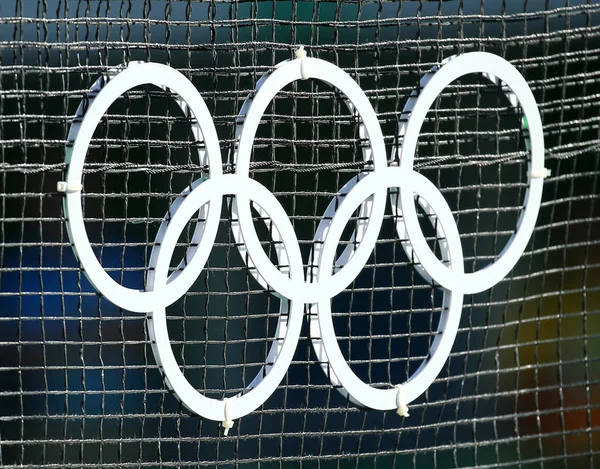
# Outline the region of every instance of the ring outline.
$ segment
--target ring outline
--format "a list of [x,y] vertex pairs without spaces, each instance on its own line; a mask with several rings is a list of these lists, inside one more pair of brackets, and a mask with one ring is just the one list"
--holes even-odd
[[542,122],[535,98],[529,86],[517,69],[501,57],[486,52],[474,52],[467,54],[449,57],[434,73],[429,73],[422,78],[418,98],[414,92],[408,99],[403,115],[409,113],[406,124],[401,120],[398,133],[403,139],[399,151],[399,166],[413,171],[415,153],[420,132],[426,116],[434,101],[451,82],[467,74],[480,73],[494,82],[503,82],[510,90],[509,99],[514,106],[518,101],[527,120],[530,146],[529,181],[522,210],[514,233],[494,262],[476,272],[464,274],[464,278],[459,281],[439,260],[430,249],[419,226],[415,207],[407,189],[400,188],[398,200],[405,219],[404,225],[415,256],[421,264],[420,272],[426,272],[428,276],[447,289],[454,290],[463,285],[465,294],[474,294],[488,289],[500,282],[514,267],[522,255],[533,232],[541,203],[543,184],[543,178],[531,178],[532,172],[543,172],[545,154]]
[[[170,260],[179,236],[190,218],[201,206],[225,195],[235,195],[239,192],[247,191],[253,194],[251,198],[273,219],[278,229],[285,233],[293,232],[293,227],[283,208],[272,193],[256,181],[236,175],[225,175],[216,179],[209,179],[200,184],[189,193],[170,220],[171,226],[167,231],[169,235],[153,248],[158,251],[155,256],[159,260],[148,281],[148,286],[159,294],[164,287]],[[279,316],[276,335],[265,362],[272,361],[272,365],[263,367],[245,391],[231,398],[230,419],[237,419],[252,412],[271,396],[283,378],[291,362],[299,340],[302,324],[304,303],[290,299],[289,314]],[[154,309],[148,317],[148,329],[155,358],[168,386],[189,410],[212,420],[221,421],[226,420],[226,401],[207,397],[192,387],[179,368],[172,349],[168,334],[165,308],[161,306]],[[297,240],[291,247],[286,246],[290,269],[291,278],[303,278],[303,264]],[[278,343],[284,335],[281,347]],[[207,257],[205,252],[202,257]]]
[[[82,103],[79,108],[84,114],[79,122],[72,126],[68,139],[74,143],[67,151],[68,170],[66,179],[67,185],[82,184],[83,166],[93,134],[105,113],[116,100],[126,92],[138,86],[152,84],[169,89],[180,97],[180,102],[185,104],[197,122],[192,131],[197,139],[202,134],[211,177],[217,177],[222,174],[222,168],[219,143],[212,119],[204,101],[191,82],[182,74],[171,67],[154,63],[135,63],[123,70],[109,80],[103,77],[96,81],[99,91],[92,86],[90,104],[86,106]],[[76,255],[92,285],[110,301],[121,308],[134,312],[148,312],[158,304],[169,305],[183,295],[192,285],[191,272],[199,262],[195,256],[187,260],[187,274],[183,276],[184,270],[174,276],[171,290],[159,295],[151,291],[138,290],[125,287],[113,280],[102,267],[91,246],[84,223],[80,191],[65,193],[63,203],[68,232]],[[207,220],[213,220],[212,224],[217,226],[221,208],[215,206],[207,213]],[[104,100],[92,99],[101,94]],[[200,242],[206,242],[205,237],[201,236]],[[176,291],[182,291],[180,295],[176,297]],[[201,224],[197,224],[196,229],[201,229]],[[208,127],[202,130],[202,124]],[[203,155],[199,153],[199,158],[203,159]]]

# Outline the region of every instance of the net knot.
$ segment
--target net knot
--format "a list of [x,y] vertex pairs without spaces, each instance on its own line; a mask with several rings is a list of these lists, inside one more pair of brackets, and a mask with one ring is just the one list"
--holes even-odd
[[301,60],[300,66],[301,76],[303,80],[309,79],[309,68],[306,51],[303,45],[301,45],[296,49],[295,54],[296,58]]
[[224,429],[224,436],[228,436],[229,430],[233,427],[234,423],[232,419],[231,418],[231,402],[230,398],[225,398],[224,401],[224,407],[225,419],[226,420],[222,421],[221,425]]
[[397,392],[396,399],[397,410],[397,414],[402,417],[409,417],[407,401],[406,391],[403,385],[399,384],[400,385],[396,385]]

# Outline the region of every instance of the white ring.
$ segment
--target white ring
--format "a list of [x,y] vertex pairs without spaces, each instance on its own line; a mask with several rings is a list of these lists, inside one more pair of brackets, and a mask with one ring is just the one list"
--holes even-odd
[[[180,234],[193,214],[204,205],[229,194],[237,195],[241,192],[252,193],[251,197],[274,221],[278,229],[285,233],[293,232],[293,228],[283,209],[273,194],[254,180],[236,175],[225,175],[217,181],[210,179],[196,186],[184,199],[172,215],[165,237],[154,247],[152,255],[157,261],[154,270],[149,271],[148,288],[161,296],[165,290],[169,290],[167,282],[170,260]],[[235,420],[255,410],[273,393],[283,378],[292,360],[301,331],[304,305],[303,301],[290,301],[290,314],[279,321],[275,340],[272,345],[266,360],[268,365],[263,368],[249,386],[247,391],[234,397],[235,403],[231,409],[230,419]],[[221,421],[227,420],[224,401],[206,397],[195,389],[187,380],[180,369],[172,350],[168,334],[165,308],[157,305],[148,317],[148,329],[155,358],[167,384],[189,410],[212,420]],[[303,279],[303,266],[297,238],[290,246],[285,246],[289,261],[291,280]],[[210,251],[206,243],[202,245],[207,252],[202,252],[199,258],[206,259]],[[261,265],[253,259],[256,265]]]
[[[427,202],[427,211],[437,217],[436,227],[440,236],[445,238],[447,242],[440,246],[443,258],[448,261],[453,273],[460,277],[463,273],[463,257],[459,233],[450,209],[442,195],[430,181],[418,173],[408,172],[401,168],[391,167],[384,172],[374,172],[367,175],[349,192],[339,208],[326,236],[324,246],[319,264],[318,280],[327,279],[330,269],[324,268],[333,262],[332,250],[328,246],[337,246],[344,227],[342,220],[346,219],[366,197],[375,192],[390,187],[403,187],[418,194],[420,198]],[[364,407],[381,410],[397,409],[397,389],[377,389],[359,379],[351,369],[341,352],[336,337],[331,314],[331,303],[329,299],[316,305],[321,342],[331,371],[330,375],[334,385],[339,383],[353,402]],[[406,392],[407,405],[423,393],[437,377],[447,358],[454,342],[460,321],[462,310],[463,295],[461,290],[444,291],[443,311],[438,326],[438,332],[431,346],[429,357],[403,386]]]
[[[222,174],[219,143],[213,121],[203,100],[189,80],[179,72],[167,66],[151,63],[136,63],[134,67],[125,69],[110,79],[102,77],[91,87],[87,110],[82,102],[75,125],[71,129],[69,139],[74,141],[73,146],[67,150],[68,171],[66,181],[68,187],[81,183],[86,153],[95,130],[102,117],[119,96],[135,87],[146,84],[154,84],[171,90],[181,98],[177,103],[185,103],[197,122],[193,129],[196,139],[202,134],[210,168],[210,177],[215,178]],[[67,192],[63,203],[66,217],[68,232],[76,254],[88,278],[97,290],[102,292],[108,300],[120,307],[135,312],[148,312],[158,305],[166,306],[179,298],[168,290],[162,295],[157,295],[151,291],[142,291],[124,287],[111,278],[103,268],[94,253],[87,235],[83,217],[81,201],[81,192]],[[177,285],[179,291],[186,291],[194,281],[186,285],[181,281],[192,277],[177,275],[177,282],[168,283],[172,288]],[[217,226],[221,210],[216,208],[207,214],[207,223]],[[202,229],[202,223],[197,223],[197,229]],[[101,94],[102,99],[92,99]],[[188,263],[194,263],[193,259],[188,259]]]
[[[339,354],[335,353],[334,364],[330,363],[323,341],[321,332],[319,314],[331,317],[331,310],[329,306],[319,311],[319,304],[310,305],[310,314],[309,321],[311,342],[319,363],[335,388],[343,395],[359,406],[366,406],[344,388],[335,371],[339,366]],[[320,264],[323,242],[331,226],[331,222],[335,213],[336,203],[334,198],[327,208],[317,229],[314,241],[314,250],[310,256],[320,260],[309,262],[309,270],[312,263]],[[463,294],[458,298],[452,297],[450,292],[443,290],[442,309],[449,312],[452,328],[443,332],[448,335],[451,330],[457,330],[462,306]],[[413,177],[419,182],[442,209],[442,213],[446,214],[445,222],[448,226],[452,226],[452,215],[446,201],[428,179],[417,173],[413,173]],[[419,197],[417,201],[436,230],[438,240],[444,240],[446,236],[441,222],[436,224],[437,214],[423,197]],[[452,242],[457,249],[453,256],[454,262],[459,264],[458,259],[462,259],[462,248],[457,230],[450,230],[454,235]],[[351,254],[352,243],[350,243],[336,261],[336,269],[340,269],[345,263]],[[440,241],[440,248],[443,262],[451,261],[449,241]],[[358,178],[354,176],[340,191],[341,196],[345,197],[354,187],[358,183]],[[418,373],[424,372],[421,368],[430,367],[427,373],[428,379],[432,381],[439,372],[439,369],[435,370],[428,363],[425,359]],[[406,239],[406,232],[398,230],[398,235],[401,243],[409,243]],[[377,190],[387,190],[385,182],[380,185],[373,184],[369,186],[377,186]],[[442,331],[442,326],[447,327],[441,318],[438,328],[438,332]],[[312,275],[318,277],[318,266],[312,268]],[[405,181],[406,177],[403,173],[398,173],[399,181]],[[402,183],[394,180],[390,188]],[[398,208],[396,217],[401,218],[401,212]],[[397,229],[404,226],[400,223],[397,223]],[[437,346],[435,340],[431,349]],[[373,179],[380,178],[378,173]],[[407,254],[410,248],[406,247]],[[418,264],[412,267],[419,268]]]
[[[301,66],[302,60],[310,62],[309,77],[323,81],[343,92],[361,118],[365,133],[370,142],[374,170],[383,169],[387,163],[385,145],[377,117],[367,97],[357,84],[349,75],[333,64],[314,58],[304,58],[285,62],[277,67],[265,80],[253,98],[243,121],[238,121],[240,139],[237,151],[236,174],[248,176],[253,141],[260,121],[268,105],[279,91],[292,82],[302,79]],[[371,216],[375,222],[366,229],[358,247],[342,270],[327,284],[315,283],[307,284],[301,289],[290,281],[286,274],[278,270],[270,261],[262,248],[254,227],[248,198],[246,194],[239,194],[236,198],[236,210],[242,235],[248,252],[251,256],[254,263],[260,262],[261,266],[259,270],[265,282],[281,295],[287,298],[302,297],[306,303],[317,303],[322,297],[333,296],[342,291],[360,271],[375,246],[378,230],[377,225],[382,225],[386,200],[385,194],[380,191],[374,194],[372,204],[369,208]]]
[[[272,74],[266,74],[261,77],[257,83],[255,92],[250,94],[244,102],[236,120],[235,140],[239,141],[246,130],[253,129],[255,134],[257,127],[254,121],[250,127],[245,126],[248,113],[254,104],[255,97],[263,87],[267,87],[271,96],[263,99],[270,102],[281,89],[294,80],[289,77],[289,83],[272,83]],[[356,97],[355,93],[363,92],[350,85],[345,77],[351,78],[338,68],[338,73],[331,73],[327,81],[331,86],[336,87],[338,82],[338,75],[343,75],[342,85],[348,94],[344,101],[351,114],[361,116],[351,99]],[[345,265],[353,254],[352,244],[359,244],[365,233],[366,223],[358,221],[352,240],[335,264],[341,266]],[[246,260],[248,253],[247,248],[243,240],[241,226],[239,221],[236,206],[233,207],[232,233],[242,259]],[[287,276],[287,259],[285,251],[282,247],[282,241],[279,233],[271,231],[270,236],[270,242],[274,245],[280,267],[279,271]],[[250,272],[263,288],[268,289],[269,284],[255,267],[249,257],[246,262]],[[369,219],[373,210],[373,198],[371,197],[359,208],[359,219]],[[374,112],[370,104],[364,105],[364,99],[361,103],[375,135],[377,127],[373,119]],[[361,147],[364,162],[368,164],[374,156],[371,145]],[[368,133],[362,118],[359,124],[359,136],[361,140],[368,140]],[[233,163],[237,168],[239,150],[236,144],[230,158]],[[323,216],[327,218],[335,215],[334,199]],[[348,192],[357,180],[353,178],[341,189],[341,193]],[[318,233],[319,230],[326,230],[326,225],[320,222],[315,238],[324,238],[323,233]],[[266,213],[259,207],[254,207],[260,218],[266,221]],[[386,161],[379,157],[377,165],[381,167],[386,165]],[[276,68],[281,70],[289,61],[280,63]],[[385,210],[384,204],[378,204],[378,210]],[[275,291],[273,292],[281,298],[286,298]],[[305,55],[297,59],[306,59]],[[290,73],[287,69],[282,73]],[[306,283],[311,283],[308,277]],[[258,114],[254,113],[253,118]],[[309,260],[310,265],[313,260]]]
[[[500,81],[510,88],[509,100],[513,106],[520,104],[528,123],[531,158],[528,173],[543,171],[545,154],[542,122],[535,99],[526,81],[514,66],[505,60],[492,54],[481,52],[473,52],[465,55],[451,57],[437,70],[426,75],[421,81],[420,91],[411,95],[403,112],[404,117],[409,115],[407,123],[402,121],[399,127],[399,136],[403,138],[400,154],[400,166],[408,170],[412,170],[420,129],[432,104],[446,86],[462,76],[473,73],[482,73],[494,82]],[[412,248],[421,265],[419,271],[448,289],[455,290],[462,287],[466,294],[478,293],[490,288],[504,278],[514,266],[522,255],[533,232],[541,203],[543,180],[529,177],[529,188],[525,193],[524,209],[518,221],[516,231],[502,251],[495,262],[480,270],[460,277],[453,274],[431,251],[419,226],[417,214],[412,195],[406,187],[401,187],[399,200],[404,217],[404,222]]]

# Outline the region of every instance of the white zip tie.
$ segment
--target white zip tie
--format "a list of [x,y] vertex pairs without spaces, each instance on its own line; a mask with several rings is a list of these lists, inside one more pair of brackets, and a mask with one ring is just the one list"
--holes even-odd
[[308,64],[307,55],[303,45],[302,46],[301,44],[295,52],[296,58],[301,59],[301,63],[300,67],[302,79],[305,80],[309,78]]
[[541,170],[533,171],[529,171],[528,174],[530,178],[535,179],[541,178],[544,179],[551,176],[551,170],[547,168],[542,168]]
[[61,181],[57,182],[57,191],[63,193],[71,193],[80,192],[83,188],[82,184],[69,184],[68,185],[66,181]]
[[410,417],[408,412],[409,408],[406,402],[406,391],[403,385],[399,384],[400,385],[396,385],[397,391],[396,401],[397,409],[397,414],[402,417]]
[[231,402],[230,398],[225,398],[224,401],[224,405],[225,419],[221,424],[224,429],[224,436],[228,436],[229,430],[233,427],[234,423],[232,419],[231,418]]

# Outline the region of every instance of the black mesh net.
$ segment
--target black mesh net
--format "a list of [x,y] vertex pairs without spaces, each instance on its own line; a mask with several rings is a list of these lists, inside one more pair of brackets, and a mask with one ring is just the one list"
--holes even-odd
[[[600,78],[600,2],[589,0],[354,2],[214,2],[139,0],[0,0],[0,464],[4,467],[254,467],[269,468],[508,467],[531,468],[598,467],[600,463]],[[456,52],[488,51],[507,59],[524,75],[538,102],[545,131],[547,178],[535,231],[522,258],[506,278],[488,291],[465,297],[460,328],[450,356],[433,386],[410,406],[410,417],[358,408],[334,389],[313,352],[306,320],[291,366],[278,388],[258,410],[237,421],[227,437],[217,423],[188,412],[164,384],[152,352],[144,315],[120,309],[99,295],[82,272],[68,238],[57,182],[64,178],[66,137],[78,106],[95,80],[111,68],[136,60],[168,64],[190,79],[206,101],[219,135],[225,171],[231,171],[236,115],[259,78],[280,61],[291,58],[300,43],[311,54],[347,70],[365,92],[377,114],[391,156],[399,117],[408,96],[430,68]],[[112,277],[130,288],[143,288],[150,252],[163,217],[179,194],[207,172],[200,163],[189,120],[168,92],[146,85],[126,93],[112,105],[95,131],[84,168],[83,203],[87,232],[100,262]],[[439,188],[455,215],[469,273],[493,261],[513,234],[525,200],[528,154],[521,126],[522,119],[499,89],[480,76],[469,75],[449,85],[430,111],[421,131],[415,167]],[[232,197],[225,197],[218,234],[206,268],[187,294],[166,309],[173,354],[191,385],[210,397],[223,400],[243,390],[264,365],[280,312],[288,303],[262,288],[238,251],[232,231]],[[305,264],[309,262],[314,233],[326,207],[347,181],[371,167],[363,159],[359,123],[338,91],[321,82],[307,79],[286,87],[270,104],[255,138],[250,175],[275,194],[294,224]],[[440,319],[443,291],[422,280],[402,248],[389,205],[376,246],[360,276],[331,302],[337,341],[352,370],[365,382],[382,389],[406,380],[427,356]],[[254,209],[255,226],[267,254],[277,263],[268,221]],[[175,269],[188,245],[195,223],[188,223],[170,264]],[[434,249],[440,240],[422,213],[422,227]],[[351,240],[356,216],[345,230],[340,249]]]

